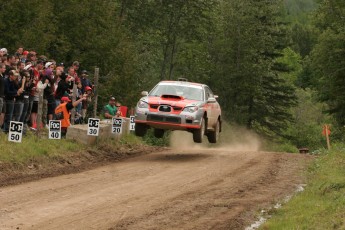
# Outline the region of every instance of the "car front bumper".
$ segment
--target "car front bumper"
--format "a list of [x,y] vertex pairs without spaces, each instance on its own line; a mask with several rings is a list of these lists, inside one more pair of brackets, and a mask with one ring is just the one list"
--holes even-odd
[[151,127],[161,129],[180,130],[199,129],[201,125],[200,123],[204,113],[200,110],[194,113],[185,112],[183,111],[178,114],[173,114],[161,112],[152,112],[145,108],[136,108],[135,115],[135,123],[145,124]]

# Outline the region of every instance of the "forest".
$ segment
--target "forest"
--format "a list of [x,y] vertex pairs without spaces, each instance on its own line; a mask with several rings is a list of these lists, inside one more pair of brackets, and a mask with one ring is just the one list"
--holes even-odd
[[13,54],[20,45],[27,50],[33,50],[57,61],[70,64],[77,59],[81,64],[81,68],[93,72],[96,66],[100,71],[100,104],[105,103],[111,94],[128,107],[134,107],[139,98],[141,90],[149,90],[161,80],[184,77],[192,81],[208,84],[219,97],[224,121],[231,125],[244,127],[267,139],[283,144],[288,148],[308,147],[312,150],[325,147],[326,143],[321,133],[323,124],[330,124],[332,141],[340,141],[344,140],[345,109],[345,1],[341,0],[165,0],[139,0],[135,1],[123,0],[70,0],[56,1],[50,0],[30,1],[11,0],[0,2],[0,48],[6,47]]

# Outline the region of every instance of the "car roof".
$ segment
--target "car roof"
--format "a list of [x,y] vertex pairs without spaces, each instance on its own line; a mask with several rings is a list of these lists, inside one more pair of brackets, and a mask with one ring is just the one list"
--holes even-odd
[[188,85],[203,86],[207,86],[204,84],[199,83],[184,81],[177,81],[167,80],[163,80],[165,81],[161,81],[157,84],[164,83],[176,83],[178,85]]

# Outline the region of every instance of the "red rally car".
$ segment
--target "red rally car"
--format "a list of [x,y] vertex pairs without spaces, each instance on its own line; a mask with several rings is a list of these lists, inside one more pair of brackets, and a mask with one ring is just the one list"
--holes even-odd
[[179,81],[160,81],[150,92],[142,91],[142,97],[137,104],[135,111],[135,134],[138,136],[144,136],[148,128],[153,128],[155,137],[162,138],[164,134],[165,130],[184,130],[192,133],[194,142],[201,143],[203,139],[204,135],[206,135],[210,143],[215,143],[218,141],[222,123],[221,112],[221,108],[217,101],[218,96],[213,94],[210,88],[204,84],[188,82],[184,79],[179,79]]

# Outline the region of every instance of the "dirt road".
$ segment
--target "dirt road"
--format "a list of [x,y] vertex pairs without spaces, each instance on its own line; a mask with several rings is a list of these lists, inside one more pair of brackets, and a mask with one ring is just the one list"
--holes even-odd
[[156,152],[81,173],[48,178],[19,185],[0,188],[0,229],[243,229],[255,220],[255,214],[262,208],[268,207],[293,192],[298,184],[304,183],[301,170],[311,158],[305,155],[259,152],[243,152],[220,149],[209,149],[207,150],[170,150],[162,152]]

